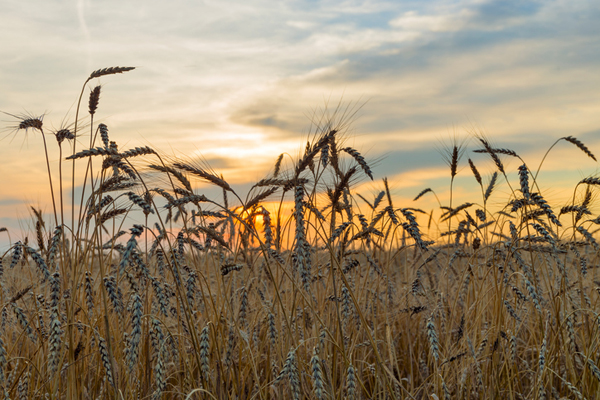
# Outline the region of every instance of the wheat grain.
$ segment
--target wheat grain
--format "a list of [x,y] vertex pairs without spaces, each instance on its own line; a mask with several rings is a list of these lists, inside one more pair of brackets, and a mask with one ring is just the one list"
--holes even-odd
[[427,334],[431,351],[436,361],[438,361],[440,357],[439,350],[439,342],[437,333],[435,325],[432,316],[427,321],[426,327],[427,331]]
[[35,332],[29,322],[22,309],[13,302],[11,302],[12,307],[15,315],[21,327],[25,332],[32,342],[37,343],[37,336]]
[[7,363],[8,363],[7,358],[7,353],[4,342],[0,334],[0,385],[4,385],[6,381],[5,375]]
[[61,323],[60,319],[58,315],[58,307],[53,307],[50,318],[50,325],[48,366],[51,375],[56,372],[60,362],[62,341],[61,338],[62,334]]
[[22,400],[27,400],[29,397],[29,385],[30,375],[31,375],[29,371],[25,371],[19,380],[17,388],[17,394],[19,399]]
[[355,369],[351,363],[348,367],[346,377],[346,398],[349,400],[355,400],[357,395],[356,390],[357,383],[356,382],[356,373]]
[[131,321],[132,330],[129,336],[129,342],[127,348],[128,351],[126,359],[127,364],[130,372],[134,369],[137,363],[139,355],[139,346],[141,339],[142,329],[142,304],[140,296],[135,292],[132,297],[133,307]]
[[209,327],[207,324],[202,330],[200,334],[200,366],[202,374],[204,380],[208,381],[210,378],[210,366],[209,361],[210,352],[209,331]]

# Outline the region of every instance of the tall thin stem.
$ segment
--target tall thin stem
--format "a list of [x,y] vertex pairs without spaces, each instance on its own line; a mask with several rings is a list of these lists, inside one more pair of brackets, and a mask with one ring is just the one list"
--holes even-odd
[[56,205],[53,187],[53,184],[51,172],[49,160],[47,145],[43,129],[40,129],[42,135],[44,146],[47,169],[52,199],[53,210],[54,214],[55,224],[58,225],[58,221]]

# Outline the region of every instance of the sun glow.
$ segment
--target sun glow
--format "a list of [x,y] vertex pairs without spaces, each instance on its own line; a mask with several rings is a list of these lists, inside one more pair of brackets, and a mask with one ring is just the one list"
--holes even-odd
[[[201,157],[209,160],[214,159],[224,161],[226,165],[236,165],[240,164],[247,165],[247,160],[252,160],[252,164],[268,162],[272,162],[275,155],[285,152],[295,152],[298,148],[298,140],[296,139],[285,141],[273,141],[269,134],[252,130],[246,132],[234,131],[230,131],[221,132],[216,135],[218,139],[213,138],[209,138],[203,142],[203,147],[192,152],[190,157]],[[239,130],[245,130],[241,126]]]

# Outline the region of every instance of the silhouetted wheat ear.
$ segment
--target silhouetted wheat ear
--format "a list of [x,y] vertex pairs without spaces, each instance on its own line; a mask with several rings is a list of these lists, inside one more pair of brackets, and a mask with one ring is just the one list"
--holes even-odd
[[83,158],[87,157],[103,155],[106,156],[115,155],[118,153],[117,152],[111,149],[107,150],[103,148],[99,147],[95,147],[97,148],[87,149],[83,150],[73,155],[67,157],[66,159],[69,160]]
[[126,194],[132,203],[136,204],[138,206],[143,210],[145,214],[154,214],[154,211],[150,204],[149,204],[140,196],[132,192],[127,192]]
[[245,206],[246,209],[251,209],[270,196],[276,192],[279,188],[277,187],[273,187],[259,193],[247,202]]
[[524,164],[520,166],[519,167],[519,175],[521,190],[522,193],[524,198],[528,200],[530,196],[529,190],[528,177],[528,170],[527,166]]
[[234,191],[227,182],[221,178],[204,170],[200,168],[195,167],[191,165],[182,163],[174,163],[173,166],[174,167],[190,173],[194,175],[198,176],[216,185],[227,191]]
[[98,222],[100,226],[101,225],[105,223],[105,222],[120,215],[124,214],[128,212],[128,208],[120,208],[118,209],[114,209],[106,212],[101,215]]
[[276,161],[274,168],[273,176],[275,179],[278,175],[280,171],[281,165],[283,158],[284,154],[283,153],[279,155]]
[[173,168],[160,165],[149,165],[149,168],[159,171],[168,173],[173,175],[189,192],[193,192],[193,190],[190,182],[184,174],[177,170]]
[[135,157],[143,155],[156,154],[156,151],[151,148],[148,146],[144,146],[142,147],[136,147],[132,149],[127,150],[120,153],[119,156],[123,159]]
[[[481,138],[479,138],[480,141],[484,147],[484,150],[475,150],[475,152],[485,152],[489,154],[493,160],[497,167],[499,171],[503,174],[505,174],[504,166],[503,165],[500,159],[497,155],[495,149],[493,149],[485,139]],[[497,149],[500,150],[505,150],[503,149]]]
[[479,149],[473,150],[473,152],[478,153],[488,153],[491,151],[495,153],[513,156],[514,157],[518,157],[518,154],[514,151],[509,149],[499,148],[494,148],[486,149],[488,148],[484,149]]
[[479,185],[482,185],[482,179],[480,174],[476,167],[471,159],[468,159],[468,162],[474,176]]
[[595,161],[597,161],[596,157],[593,154],[581,141],[576,138],[572,136],[569,136],[561,138],[575,145],[579,148],[591,158]]
[[65,139],[67,140],[71,140],[75,138],[75,136],[71,131],[71,130],[64,128],[54,132],[55,137],[58,143],[61,144]]
[[89,111],[90,115],[94,115],[97,109],[99,101],[101,89],[100,85],[95,86],[90,93],[89,102]]
[[459,149],[457,145],[454,145],[452,149],[452,154],[451,152],[450,160],[451,176],[452,178],[456,176],[459,156]]
[[41,117],[33,118],[22,119],[18,126],[18,129],[24,129],[26,130],[30,128],[36,129],[41,131],[43,126],[43,116],[39,116]]
[[489,184],[485,192],[484,197],[484,201],[487,201],[488,200],[493,190],[497,180],[498,174],[497,172],[494,172],[491,179]]
[[579,184],[598,185],[600,185],[600,178],[596,177],[587,177],[589,178],[585,178],[579,182]]
[[[385,189],[385,193],[387,196],[388,201],[388,205],[393,208],[392,199],[391,194],[389,189],[388,180],[386,176],[384,179],[383,177],[383,181]],[[375,203],[377,203],[377,200],[374,204],[374,205],[376,208]]]
[[126,72],[135,69],[135,67],[120,67],[116,66],[118,67],[110,67],[96,70],[91,73],[88,79],[88,81],[92,79],[107,75],[109,75]]
[[431,188],[427,188],[423,190],[412,200],[415,201],[416,201],[424,195],[429,192],[432,192],[432,190]]
[[367,176],[368,175],[373,181],[373,177],[372,172],[370,168],[364,158],[359,152],[352,148],[348,147],[341,149],[341,151],[344,151],[352,156],[358,163],[361,167]]

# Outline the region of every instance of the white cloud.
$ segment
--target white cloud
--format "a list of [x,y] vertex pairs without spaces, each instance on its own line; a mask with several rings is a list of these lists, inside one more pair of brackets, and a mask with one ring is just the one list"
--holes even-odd
[[455,14],[421,15],[415,11],[409,11],[402,14],[401,16],[390,21],[390,26],[403,31],[420,32],[454,32],[459,31],[464,28],[468,19],[472,17],[473,13],[467,10],[463,10]]

